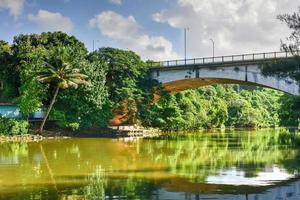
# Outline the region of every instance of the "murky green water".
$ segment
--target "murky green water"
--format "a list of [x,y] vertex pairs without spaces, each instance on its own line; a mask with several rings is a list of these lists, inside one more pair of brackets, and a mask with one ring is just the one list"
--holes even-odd
[[62,199],[66,200],[81,199],[201,199],[267,200],[292,199],[300,199],[300,180],[298,176],[300,168],[300,135],[282,130],[264,130],[254,132],[244,131],[240,132],[220,133],[221,132],[183,135],[173,135],[167,138],[130,141],[107,139],[80,139],[54,140],[37,143],[0,143],[0,199]]

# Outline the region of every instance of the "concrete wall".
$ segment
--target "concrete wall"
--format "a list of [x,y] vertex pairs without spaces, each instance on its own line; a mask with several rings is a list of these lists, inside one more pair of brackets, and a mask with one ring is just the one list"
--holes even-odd
[[194,194],[188,194],[183,192],[181,193],[174,193],[163,189],[158,191],[159,197],[162,199],[184,200],[210,199],[217,200],[299,200],[300,198],[300,182],[299,180],[286,185],[280,186],[276,186],[263,192],[255,194],[236,194],[238,195],[230,194],[206,194],[200,193],[198,196]]
[[[253,64],[251,65],[242,65],[215,67],[192,66],[170,67],[165,67],[159,68],[152,70],[152,78],[158,80],[160,83],[165,84],[172,85],[172,83],[177,84],[182,80],[193,80],[195,83],[195,80],[202,81],[207,79],[207,80],[227,80],[228,83],[232,83],[251,84],[263,86],[279,90],[295,95],[300,95],[299,89],[299,84],[294,80],[288,78],[284,79],[281,78],[268,76],[268,77],[262,75],[258,64]],[[216,84],[219,81],[215,81]],[[213,85],[214,81],[211,82]]]

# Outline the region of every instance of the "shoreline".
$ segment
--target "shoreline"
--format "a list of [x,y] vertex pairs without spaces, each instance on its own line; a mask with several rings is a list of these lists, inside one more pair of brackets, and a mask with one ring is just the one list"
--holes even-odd
[[8,136],[0,135],[0,143],[3,142],[38,142],[46,140],[66,139],[72,138],[73,137],[61,136],[45,136],[33,134],[26,134],[22,135]]
[[200,133],[211,132],[219,132],[242,131],[249,131],[267,129],[282,129],[300,131],[300,127],[280,127],[258,128],[219,128],[209,129],[189,130],[185,130],[163,131],[158,129],[152,128],[147,128],[136,126],[115,126],[92,132],[92,131],[73,132],[69,131],[59,130],[46,130],[41,134],[36,134],[32,129],[28,134],[20,135],[8,136],[0,134],[0,142],[40,142],[46,140],[56,140],[76,138],[102,138],[123,139],[127,139],[152,138],[170,134],[171,133],[185,133],[192,132],[196,133],[196,132]]
[[74,132],[66,130],[56,129],[48,130],[44,130],[42,134],[36,134],[35,130],[30,130],[28,134],[11,136],[11,135],[0,135],[0,142],[38,142],[46,140],[58,140],[62,139],[81,138],[110,138],[114,139],[135,138],[147,138],[158,137],[163,133],[159,129],[139,127],[140,126],[120,126],[118,127],[111,127],[95,130],[87,130],[79,132]]

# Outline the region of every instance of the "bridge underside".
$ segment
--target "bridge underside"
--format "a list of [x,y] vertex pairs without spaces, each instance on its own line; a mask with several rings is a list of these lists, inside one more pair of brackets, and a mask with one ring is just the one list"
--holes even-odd
[[195,78],[193,79],[187,79],[169,82],[168,83],[164,83],[163,86],[165,89],[171,93],[177,93],[186,90],[192,89],[196,89],[201,87],[219,84],[225,85],[226,84],[236,84],[243,85],[256,86],[273,89],[287,93],[288,92],[280,90],[277,88],[275,88],[256,83],[245,81],[229,79],[219,78]]

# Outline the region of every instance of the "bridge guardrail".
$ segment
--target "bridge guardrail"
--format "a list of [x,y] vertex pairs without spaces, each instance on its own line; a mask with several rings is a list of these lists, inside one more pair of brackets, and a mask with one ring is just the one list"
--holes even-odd
[[226,63],[242,61],[253,61],[268,60],[272,59],[289,58],[294,56],[295,55],[299,55],[300,51],[290,52],[284,51],[281,52],[274,52],[260,53],[246,54],[236,55],[224,56],[210,57],[198,58],[188,59],[174,60],[162,61],[154,62],[150,62],[150,67],[172,67],[177,66],[194,65],[198,64],[202,65],[207,64],[212,64],[216,63],[218,64],[222,63]]

